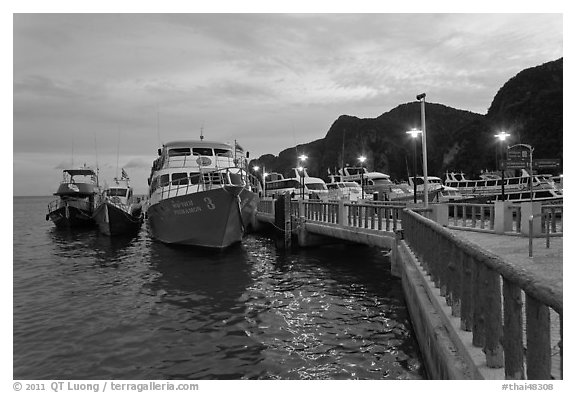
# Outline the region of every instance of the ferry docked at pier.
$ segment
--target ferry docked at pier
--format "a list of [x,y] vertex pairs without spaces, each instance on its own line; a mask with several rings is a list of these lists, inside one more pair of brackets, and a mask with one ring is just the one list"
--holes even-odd
[[293,177],[285,178],[281,173],[273,173],[269,174],[270,180],[266,182],[265,191],[265,196],[274,197],[289,192],[293,199],[328,199],[328,189],[325,182],[319,178],[309,176],[306,169],[293,168],[294,173]]
[[414,197],[412,189],[405,184],[398,184],[391,181],[389,175],[379,172],[368,172],[365,167],[345,167],[338,170],[340,181],[352,181],[364,187],[364,193],[371,196],[375,193],[378,193],[379,199],[395,201],[396,200],[408,200]]
[[51,202],[48,206],[48,212],[46,216],[46,220],[52,220],[57,227],[62,228],[87,227],[95,225],[93,215],[97,198],[100,193],[100,188],[98,182],[98,175],[94,170],[84,165],[84,167],[79,169],[63,169],[63,178],[57,190],[54,194],[59,198]]
[[94,218],[99,228],[102,233],[109,236],[126,235],[132,235],[138,233],[143,221],[143,213],[142,204],[135,197],[129,183],[129,178],[123,168],[121,179],[114,178],[114,184],[108,187],[104,190],[94,213]]
[[189,141],[175,141],[164,144],[158,151],[159,157],[154,161],[149,179],[149,195],[147,215],[152,237],[164,243],[198,246],[212,248],[223,248],[240,241],[247,227],[253,222],[261,186],[258,180],[246,171],[246,162],[247,156],[239,145],[232,146],[226,143],[205,141],[201,136],[201,140]]
[[505,200],[514,202],[537,201],[562,201],[563,195],[562,190],[558,189],[549,175],[532,175],[532,193],[530,190],[530,174],[522,168],[520,176],[512,176],[512,172],[506,171],[504,178],[498,172],[486,172],[480,175],[480,179],[476,180],[467,179],[463,173],[459,173],[451,172],[446,174],[445,185],[456,188],[461,192],[464,197],[469,198],[473,197],[485,200],[502,200],[502,185],[504,182],[504,188]]
[[[442,181],[439,177],[433,176],[427,176],[428,190],[428,200],[431,202],[437,202],[442,203],[455,201],[465,199],[465,197],[457,188],[446,185],[443,185]],[[417,200],[423,200],[424,192],[424,176],[417,176],[415,177],[409,177],[408,185],[413,191],[414,187],[414,181],[416,184]]]

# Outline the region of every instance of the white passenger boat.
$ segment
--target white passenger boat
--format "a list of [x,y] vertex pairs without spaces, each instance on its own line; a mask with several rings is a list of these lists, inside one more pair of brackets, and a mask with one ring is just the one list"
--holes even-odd
[[293,199],[327,199],[328,195],[328,190],[325,181],[319,178],[309,176],[305,168],[300,172],[297,168],[293,168],[294,173],[293,177],[285,178],[281,173],[271,173],[269,176],[270,180],[266,182],[265,195],[271,197],[276,197],[285,193],[289,193]]
[[474,180],[467,179],[463,173],[446,173],[445,185],[456,188],[466,197],[473,197],[482,198],[488,200],[502,200],[502,183],[504,183],[505,200],[514,202],[535,201],[560,201],[563,197],[562,191],[558,189],[549,175],[532,175],[532,194],[530,191],[530,176],[526,170],[522,169],[520,176],[511,176],[511,172],[505,172],[505,176],[503,180],[501,174],[494,172],[487,172],[482,174],[480,179]]
[[353,181],[360,185],[364,184],[364,192],[366,197],[372,198],[373,194],[378,193],[378,198],[382,200],[396,201],[413,199],[413,190],[405,184],[401,184],[395,183],[391,180],[389,175],[377,171],[368,172],[365,167],[344,167],[338,171],[342,181]]
[[147,215],[152,237],[164,243],[200,246],[212,248],[223,248],[240,241],[246,229],[253,221],[256,209],[260,187],[259,181],[246,171],[246,156],[236,143],[234,147],[225,143],[198,140],[196,141],[177,141],[164,144],[158,151],[159,158],[154,161],[149,181],[149,197]]
[[331,182],[327,183],[326,186],[328,190],[328,200],[343,200],[356,201],[361,199],[361,187],[358,183],[351,181],[339,181],[333,174],[331,177]]

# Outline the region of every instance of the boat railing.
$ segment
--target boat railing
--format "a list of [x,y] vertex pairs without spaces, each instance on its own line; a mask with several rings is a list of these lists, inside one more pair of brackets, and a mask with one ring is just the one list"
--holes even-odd
[[76,199],[69,199],[63,200],[65,199],[56,199],[49,203],[48,208],[48,212],[51,213],[56,210],[63,207],[68,206],[77,208],[83,210],[92,211],[90,202],[86,200]]
[[[486,367],[503,369],[506,379],[550,379],[556,369],[552,362],[552,352],[558,350],[562,365],[562,327],[563,307],[562,292],[544,282],[528,271],[508,264],[501,258],[482,249],[478,246],[459,237],[439,224],[405,208],[401,215],[404,240],[414,254],[422,268],[451,308],[452,315],[460,319],[460,329],[472,333],[472,346],[483,349]],[[562,369],[560,365],[560,378],[562,378]]]
[[236,167],[228,167],[213,170],[205,171],[185,177],[174,179],[166,183],[158,183],[155,188],[151,190],[151,194],[160,189],[159,199],[161,200],[174,197],[188,194],[192,192],[206,191],[232,185],[248,187],[256,193],[259,186],[257,178],[250,174]]
[[168,156],[164,162],[164,168],[177,168],[194,167],[201,168],[205,166],[211,166],[217,168],[226,168],[234,166],[234,161],[232,157],[222,156],[203,156],[194,154],[196,155],[188,155]]

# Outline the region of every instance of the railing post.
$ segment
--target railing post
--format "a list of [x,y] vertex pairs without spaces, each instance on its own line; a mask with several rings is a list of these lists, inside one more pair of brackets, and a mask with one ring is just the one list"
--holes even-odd
[[504,318],[504,329],[503,342],[505,366],[505,378],[517,380],[524,379],[524,350],[522,338],[523,334],[522,309],[523,304],[521,291],[520,287],[506,279],[503,279]]
[[496,201],[494,203],[494,231],[499,234],[502,234],[506,232],[512,231],[512,219],[513,211],[508,207],[512,206],[510,202]]
[[487,269],[486,276],[487,284],[485,288],[486,304],[485,303],[486,328],[485,343],[484,350],[486,357],[487,366],[491,368],[500,368],[504,366],[503,350],[501,342],[502,340],[502,318],[501,285],[499,273],[491,269]]
[[527,351],[526,355],[527,379],[533,379],[546,380],[551,378],[550,321],[550,313],[548,307],[526,293],[526,329]]
[[339,200],[338,203],[337,219],[337,223],[342,226],[344,226],[346,222],[347,212],[343,200]]
[[481,348],[485,346],[486,328],[486,313],[485,311],[487,302],[486,301],[485,293],[487,290],[487,280],[486,276],[487,268],[484,263],[477,263],[474,275],[474,281],[476,284],[473,288],[474,303],[473,318],[473,326],[472,330],[473,334],[473,338],[472,342],[473,346]]
[[473,314],[474,310],[473,303],[473,277],[472,266],[475,262],[470,255],[463,254],[461,276],[462,287],[461,304],[461,311],[460,315],[461,323],[460,328],[465,331],[472,331],[473,325]]

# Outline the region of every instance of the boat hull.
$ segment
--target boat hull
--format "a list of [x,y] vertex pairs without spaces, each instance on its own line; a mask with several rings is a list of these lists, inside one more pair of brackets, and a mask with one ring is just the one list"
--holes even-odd
[[57,228],[68,228],[91,227],[95,226],[95,222],[91,215],[90,211],[68,205],[64,205],[48,213],[46,217],[53,221]]
[[[164,243],[215,248],[224,248],[240,241],[245,231],[246,226],[251,218],[251,208],[256,203],[254,194],[240,186],[228,186],[224,188],[218,188],[206,191],[191,193],[162,200],[150,206],[147,211],[148,221],[152,237]],[[246,208],[242,209],[243,200]]]
[[131,214],[119,207],[109,202],[103,202],[96,210],[94,214],[94,218],[99,228],[100,232],[108,236],[133,235],[137,233],[140,229],[143,221],[144,220],[140,209],[137,214]]

